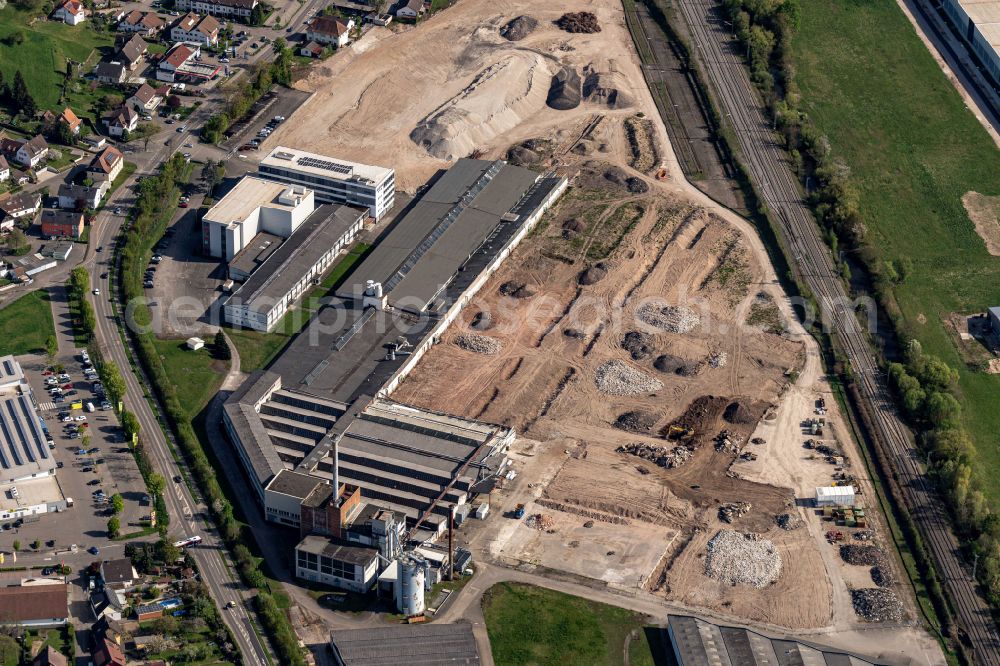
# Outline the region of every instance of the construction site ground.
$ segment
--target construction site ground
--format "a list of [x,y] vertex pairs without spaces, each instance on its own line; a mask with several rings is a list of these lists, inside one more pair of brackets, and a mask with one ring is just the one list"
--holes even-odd
[[[639,69],[620,5],[616,0],[558,1],[541,6],[526,0],[463,0],[410,29],[373,29],[357,44],[312,69],[298,87],[314,94],[298,113],[267,140],[264,150],[282,144],[396,169],[398,189],[414,190],[455,159],[471,154],[511,160],[575,177],[571,189],[502,267],[391,398],[404,402],[511,426],[520,434],[510,453],[517,476],[492,493],[489,519],[465,521],[458,537],[481,558],[564,579],[577,580],[681,608],[821,637],[861,636],[868,627],[852,610],[849,587],[872,587],[867,568],[846,565],[824,535],[829,528],[809,505],[817,485],[829,485],[834,467],[803,447],[802,420],[814,417],[814,400],[825,395],[833,436],[848,458],[882,545],[887,545],[862,466],[823,378],[816,344],[795,320],[753,227],[685,182]],[[759,533],[772,542],[783,563],[777,582],[760,588],[728,585],[705,575],[706,543],[722,529]],[[563,67],[601,74],[599,89],[570,110],[557,110],[544,103],[551,79]],[[661,448],[688,447],[681,465],[670,469],[617,448],[639,443]],[[594,11],[603,30],[594,34],[565,34],[552,23],[565,11]],[[900,583],[894,588],[906,605],[906,618],[894,631],[926,646],[926,634],[916,623],[911,591]],[[509,42],[498,34],[501,27],[520,14],[536,17],[540,26],[521,41]],[[689,308],[670,320],[685,332],[668,332],[649,324],[665,304]],[[499,351],[481,355],[455,343],[459,335],[491,337]],[[728,524],[718,518],[721,504],[748,501],[751,510]],[[804,526],[787,532],[774,523],[781,512],[801,517]],[[691,428],[692,436],[669,441],[671,423]],[[509,517],[518,504],[526,504],[524,520]],[[757,460],[736,462],[741,453],[753,453]],[[720,451],[714,440],[728,430]]]

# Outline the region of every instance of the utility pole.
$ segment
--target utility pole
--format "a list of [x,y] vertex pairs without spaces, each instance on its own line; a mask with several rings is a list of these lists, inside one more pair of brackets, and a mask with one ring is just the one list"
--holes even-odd
[[972,575],[974,585],[975,584],[976,576],[978,561],[978,556],[979,558],[978,552],[974,554],[974,563]]

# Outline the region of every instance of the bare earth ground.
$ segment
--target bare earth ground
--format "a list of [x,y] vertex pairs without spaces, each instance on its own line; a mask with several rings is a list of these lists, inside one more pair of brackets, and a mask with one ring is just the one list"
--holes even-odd
[[968,192],[963,196],[962,201],[970,218],[973,222],[977,232],[983,240],[989,253],[994,256],[1000,256],[1000,197],[983,195],[976,192]]
[[[552,141],[542,164],[576,176],[572,189],[497,274],[393,398],[444,411],[512,425],[520,436],[511,453],[517,477],[491,496],[491,518],[464,524],[459,539],[488,558],[521,568],[594,581],[641,598],[782,627],[854,647],[879,643],[851,609],[848,587],[871,587],[866,568],[846,566],[822,535],[830,527],[798,502],[829,482],[833,466],[810,458],[799,422],[811,416],[814,398],[825,395],[835,440],[848,457],[866,499],[872,492],[822,375],[816,344],[794,320],[760,241],[745,220],[720,207],[683,180],[660,122],[651,123],[652,140],[668,172],[664,182],[649,178],[647,160],[633,156],[622,122],[639,111],[658,117],[640,73],[618,2],[611,0],[539,4],[526,1],[464,0],[411,30],[372,30],[361,42],[318,67],[298,86],[316,94],[265,146],[284,144],[396,168],[398,188],[413,189],[452,160],[472,152],[501,158],[511,146],[536,137]],[[705,543],[721,528],[761,533],[775,543],[784,560],[780,579],[765,589],[725,587],[704,574]],[[629,104],[612,108],[592,101],[565,112],[544,106],[548,78],[564,64],[607,72]],[[678,419],[695,426],[694,453],[684,465],[669,470],[615,449],[636,442],[670,447],[663,430]],[[649,300],[688,304],[701,319],[690,333],[667,333],[636,322],[635,311]],[[663,385],[627,397],[602,393],[595,384],[597,369],[612,359]],[[568,35],[550,24],[564,11],[596,12],[604,30],[593,35]],[[912,592],[895,586],[907,607],[907,624],[892,629],[932,656],[937,648],[913,621]],[[511,44],[497,35],[498,27],[522,13],[538,18],[542,25],[524,40]],[[496,339],[501,349],[495,356],[472,353],[453,343],[459,334],[472,332]],[[711,440],[724,428],[758,459],[739,463],[733,451],[716,451]],[[719,503],[749,501],[753,509],[730,526],[718,520]],[[644,332],[650,353],[635,360],[620,344],[629,331]],[[611,425],[621,414],[642,411],[648,420],[642,432],[627,432]],[[736,399],[754,416],[749,422],[726,423],[718,412]],[[653,360],[668,354],[694,370],[685,376],[655,369]],[[643,179],[650,191],[636,193],[603,177],[617,169],[618,175]],[[790,532],[775,527],[774,516],[784,511],[800,515],[806,526]],[[469,331],[470,320],[481,310],[493,317],[489,329]],[[604,275],[591,284],[579,285],[580,273],[600,263]],[[529,520],[515,521],[497,515],[525,502]],[[576,139],[597,115],[605,116],[579,151]],[[695,415],[688,408],[698,400],[712,408]],[[769,407],[774,418],[756,423]],[[766,444],[744,444],[755,435]]]

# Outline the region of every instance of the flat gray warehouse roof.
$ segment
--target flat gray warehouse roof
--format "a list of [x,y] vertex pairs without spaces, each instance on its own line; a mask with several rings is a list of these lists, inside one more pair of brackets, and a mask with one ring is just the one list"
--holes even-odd
[[427,666],[447,664],[473,666],[481,663],[471,624],[434,624],[383,626],[331,631],[330,643],[335,663],[345,666],[397,666],[402,663],[411,666]]
[[55,461],[49,454],[46,438],[41,430],[38,415],[29,396],[25,394],[19,395],[6,395],[0,399],[0,483],[36,474],[49,472],[55,468]]
[[303,271],[313,266],[330,248],[339,243],[358,220],[367,216],[367,211],[342,205],[322,205],[315,210],[302,224],[246,281],[243,285],[230,299],[234,302],[242,301],[250,309],[257,312],[259,308],[271,309],[276,301],[285,296],[302,277]]
[[392,305],[421,312],[451,279],[461,266],[490,235],[529,190],[538,177],[535,172],[498,161],[461,159],[444,174],[421,198],[407,215],[402,218],[336,292],[341,298],[359,298],[367,280],[381,281]]

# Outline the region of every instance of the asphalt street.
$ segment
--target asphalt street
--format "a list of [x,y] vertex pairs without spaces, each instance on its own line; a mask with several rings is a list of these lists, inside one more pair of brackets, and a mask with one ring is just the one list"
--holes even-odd
[[[177,475],[191,476],[184,473],[185,463],[177,461],[151,407],[144,397],[144,387],[149,385],[148,380],[129,371],[130,365],[110,300],[114,295],[110,279],[97,277],[102,273],[95,265],[94,255],[88,255],[84,264],[91,272],[94,285],[100,288],[101,296],[90,295],[98,318],[97,338],[105,356],[117,363],[127,384],[125,407],[137,416],[141,425],[141,437],[153,459],[154,467],[168,480],[165,499],[171,517],[170,538],[176,540],[186,537],[201,536],[202,542],[191,550],[202,576],[235,638],[247,664],[267,665],[268,648],[256,632],[248,609],[252,595],[239,580],[237,574],[228,564],[228,557],[221,539],[210,520],[208,507],[184,484],[171,481]],[[110,249],[124,219],[109,212],[119,200],[125,198],[136,177],[153,173],[140,168],[133,178],[115,193],[105,210],[98,216],[91,233],[91,246],[104,245]],[[178,134],[166,145],[161,145],[142,162],[146,169],[154,168],[167,159],[177,146],[192,138],[189,130]],[[203,107],[193,115],[186,125],[191,128],[200,127],[211,111]],[[233,609],[224,608],[230,601],[236,603]]]

